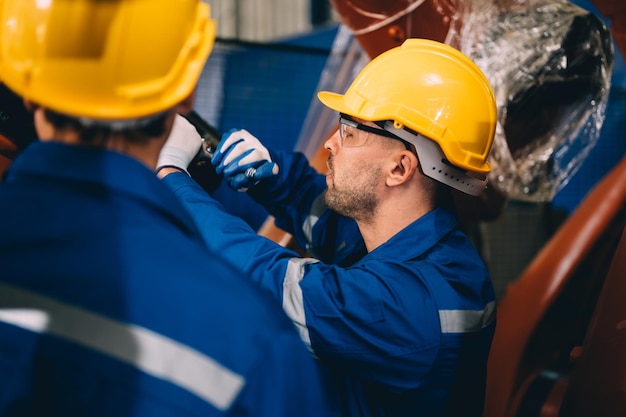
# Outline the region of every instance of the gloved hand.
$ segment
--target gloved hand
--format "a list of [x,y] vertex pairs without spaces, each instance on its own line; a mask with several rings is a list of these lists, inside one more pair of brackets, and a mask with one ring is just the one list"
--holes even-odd
[[243,192],[257,184],[262,180],[277,175],[279,171],[278,165],[272,161],[271,157],[268,151],[257,138],[245,130],[232,129],[222,136],[222,140],[212,158],[211,162],[216,168],[218,174],[222,175],[231,188],[237,191]]
[[174,167],[183,170],[189,174],[187,169],[193,159],[197,154],[202,144],[202,139],[195,127],[186,119],[180,115],[176,115],[172,130],[159,155],[157,163],[157,172],[164,167]]

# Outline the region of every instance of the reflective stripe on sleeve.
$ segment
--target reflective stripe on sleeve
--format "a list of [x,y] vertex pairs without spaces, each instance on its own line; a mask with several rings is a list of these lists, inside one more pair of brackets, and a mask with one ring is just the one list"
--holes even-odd
[[301,338],[307,347],[311,350],[311,345],[310,336],[306,324],[306,320],[304,308],[303,293],[298,283],[304,278],[304,268],[306,265],[319,262],[316,258],[293,258],[289,261],[283,284],[283,300],[282,302],[283,308],[287,315],[295,324]]
[[309,215],[306,218],[302,226],[303,235],[306,240],[307,244],[309,250],[312,244],[313,238],[313,229],[315,225],[318,221],[320,217],[328,208],[325,202],[324,193],[322,193],[315,199],[311,207]]
[[439,310],[439,316],[441,325],[442,333],[463,333],[476,332],[489,325],[495,320],[496,314],[496,302],[494,301],[487,304],[484,310]]
[[183,344],[145,328],[120,322],[8,285],[0,284],[0,321],[39,333],[47,333],[87,347],[115,358],[160,379],[166,380],[196,395],[220,410],[228,409],[245,384],[245,379],[209,357]]

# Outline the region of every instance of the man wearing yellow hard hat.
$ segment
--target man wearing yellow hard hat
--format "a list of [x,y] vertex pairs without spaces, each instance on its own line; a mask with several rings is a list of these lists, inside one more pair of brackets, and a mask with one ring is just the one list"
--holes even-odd
[[287,316],[273,300],[205,245],[194,222],[170,190],[153,175],[161,149],[177,120],[176,114],[191,109],[195,87],[214,42],[215,26],[206,4],[198,0],[0,0],[0,80],[23,99],[33,112],[39,141],[32,142],[11,164],[0,183],[0,416],[284,416],[325,416],[327,409],[316,366]]
[[[159,173],[193,215],[210,247],[222,248],[222,256],[237,264],[244,273],[272,293],[297,326],[302,337],[323,366],[335,396],[338,416],[482,416],[487,358],[495,327],[495,295],[488,271],[469,240],[459,228],[450,195],[452,188],[473,196],[483,191],[491,168],[488,159],[496,128],[496,102],[488,79],[470,59],[449,45],[422,39],[411,39],[373,59],[357,76],[345,94],[322,92],[317,96],[327,106],[339,113],[339,130],[324,143],[329,153],[326,176],[315,171],[302,154],[266,149],[256,137],[242,129],[225,134],[211,162],[232,188],[246,191],[275,217],[277,226],[293,234],[300,245],[312,256],[304,258],[258,235],[241,220],[225,212],[222,206],[201,190],[183,171],[197,149],[196,145],[177,168],[165,168]],[[198,140],[191,135],[174,135],[168,141],[168,146],[182,149]]]

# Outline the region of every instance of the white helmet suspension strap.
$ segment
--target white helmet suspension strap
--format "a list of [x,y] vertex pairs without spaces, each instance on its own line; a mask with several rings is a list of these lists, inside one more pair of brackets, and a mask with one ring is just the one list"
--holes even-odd
[[427,176],[460,191],[470,195],[477,196],[484,190],[487,182],[487,175],[475,173],[452,165],[446,158],[438,144],[434,141],[420,134],[415,135],[401,127],[396,127],[393,121],[385,121],[384,129],[390,132],[414,146],[423,172]]

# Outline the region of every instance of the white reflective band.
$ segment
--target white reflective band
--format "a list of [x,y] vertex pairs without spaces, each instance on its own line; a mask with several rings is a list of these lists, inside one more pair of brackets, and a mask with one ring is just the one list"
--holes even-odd
[[312,245],[312,232],[313,228],[318,221],[320,216],[325,212],[328,208],[325,202],[324,192],[315,199],[311,207],[309,214],[302,225],[302,229],[303,233],[308,245]]
[[48,333],[106,354],[137,368],[157,378],[166,380],[191,392],[221,410],[228,409],[245,384],[245,378],[224,367],[213,359],[189,347],[148,329],[134,325],[126,324],[29,292],[4,284],[0,284],[0,321],[5,322],[38,333]]
[[306,323],[303,301],[303,293],[298,283],[304,278],[304,267],[308,264],[320,262],[313,258],[291,258],[288,264],[283,284],[283,308],[287,315],[295,324],[301,338],[307,347],[311,350],[311,344],[310,337]]
[[496,314],[496,303],[494,301],[487,304],[484,310],[439,310],[439,315],[442,333],[463,333],[476,332],[489,325],[495,320]]

